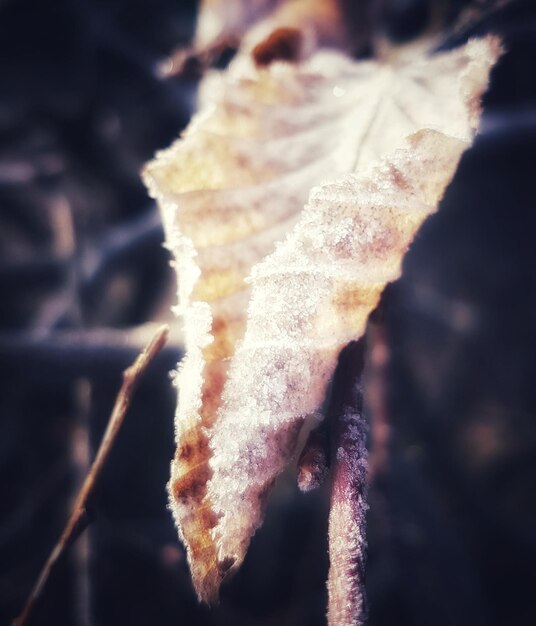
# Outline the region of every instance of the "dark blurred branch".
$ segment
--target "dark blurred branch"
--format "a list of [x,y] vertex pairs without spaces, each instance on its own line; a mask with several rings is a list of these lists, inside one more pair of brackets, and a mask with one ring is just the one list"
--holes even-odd
[[[41,333],[18,332],[0,333],[0,367],[12,371],[23,370],[26,382],[31,379],[45,380],[50,377],[64,381],[82,376],[107,376],[127,366],[148,342],[158,326],[152,322],[132,329],[124,330],[106,328],[57,331],[45,334]],[[171,339],[160,355],[169,370],[176,365],[183,352],[181,334],[175,329],[170,333]]]
[[64,280],[71,259],[67,257],[62,257],[55,254],[43,254],[38,257],[16,261],[7,261],[0,264],[0,283],[8,289],[13,289],[17,287],[26,289],[45,284],[49,285],[59,283]]
[[45,504],[56,495],[68,475],[69,468],[64,458],[59,458],[45,474],[42,479],[30,489],[18,506],[3,516],[0,526],[0,549],[4,549],[8,545],[15,540],[16,536],[27,529],[31,531],[32,525],[42,510]]
[[26,622],[36,601],[41,594],[51,573],[59,559],[71,543],[83,530],[87,524],[87,504],[112,448],[139,382],[146,369],[166,343],[169,330],[167,326],[162,326],[145,349],[138,357],[132,366],[124,372],[122,385],[119,393],[99,449],[73,507],[73,511],[62,534],[47,560],[29,597],[20,616],[14,622],[14,626],[23,626]]
[[365,388],[365,398],[367,407],[370,414],[371,442],[371,450],[369,458],[369,474],[368,479],[370,483],[386,473],[389,461],[391,430],[387,402],[388,393],[387,382],[387,374],[390,357],[390,351],[387,339],[387,332],[384,308],[381,304],[369,320],[367,331],[367,374]]
[[[152,206],[149,210],[121,225],[109,230],[104,237],[97,241],[91,242],[77,259],[74,253],[74,243],[70,246],[55,246],[54,251],[22,260],[0,262],[0,286],[13,294],[18,293],[25,294],[30,290],[59,288],[63,285],[64,289],[59,289],[50,310],[43,313],[35,323],[38,328],[58,328],[65,324],[67,319],[75,313],[76,320],[80,317],[78,298],[78,292],[84,297],[96,298],[112,275],[120,269],[134,265],[133,261],[143,259],[145,255],[163,243],[164,237],[160,218],[156,209]],[[64,219],[59,230],[63,234],[74,231],[68,219]],[[74,242],[74,233],[71,238]]]
[[103,278],[109,271],[115,265],[132,259],[132,255],[142,253],[144,249],[163,242],[164,238],[161,220],[158,212],[153,205],[150,210],[120,226],[109,230],[103,239],[99,241],[98,245],[89,250],[82,259],[84,288],[88,288]]

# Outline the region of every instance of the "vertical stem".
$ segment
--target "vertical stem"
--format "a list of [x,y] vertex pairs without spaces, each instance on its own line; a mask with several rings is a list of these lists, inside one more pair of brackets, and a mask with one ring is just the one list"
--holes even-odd
[[332,492],[329,519],[329,544],[330,566],[328,578],[328,622],[330,626],[360,626],[364,624],[366,609],[364,582],[366,550],[365,521],[367,507],[367,451],[366,444],[368,428],[363,418],[363,402],[362,375],[364,363],[364,339],[348,345],[340,354],[338,367],[334,379],[330,411],[331,431]]
[[[91,381],[85,377],[76,381],[74,387],[76,406],[75,422],[72,435],[71,460],[73,467],[73,473],[76,478],[75,487],[76,487],[75,498],[90,468],[89,416],[91,401]],[[78,539],[73,549],[75,585],[75,623],[79,626],[90,626],[90,590],[89,567],[89,538],[87,533],[83,533]]]
[[369,483],[385,475],[389,460],[389,451],[391,431],[388,415],[387,399],[388,395],[387,383],[390,354],[387,338],[385,319],[377,315],[369,320],[367,335],[367,359],[368,363],[365,398],[371,421],[371,448],[369,460]]

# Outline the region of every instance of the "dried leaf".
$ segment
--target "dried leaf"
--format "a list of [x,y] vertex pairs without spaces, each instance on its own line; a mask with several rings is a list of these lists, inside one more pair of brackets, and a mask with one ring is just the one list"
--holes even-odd
[[244,38],[242,49],[246,52],[251,52],[258,65],[267,65],[277,59],[296,61],[308,58],[319,48],[324,46],[343,49],[348,46],[348,34],[345,28],[339,0],[288,0],[283,2],[266,18],[253,26]]
[[275,59],[298,60],[308,57],[323,44],[342,49],[348,43],[339,0],[230,0],[204,0],[201,5],[198,18],[194,47],[199,50],[206,49],[222,41],[237,41],[242,43],[241,50],[247,54],[254,52],[255,59],[262,65],[266,65]]
[[274,9],[278,5],[278,0],[201,0],[199,8],[195,38],[195,47],[199,49],[209,47],[218,41],[225,39],[232,39],[240,37],[249,26],[263,17]]
[[[171,506],[187,549],[195,586],[201,600],[215,601],[222,578],[242,562],[252,534],[261,523],[263,505],[270,487],[293,453],[304,416],[319,408],[342,346],[363,334],[368,315],[376,305],[385,284],[399,277],[402,258],[424,218],[434,211],[478,125],[481,96],[487,85],[489,70],[500,53],[496,38],[469,42],[464,48],[393,67],[374,62],[356,63],[336,53],[319,52],[303,65],[274,64],[260,71],[240,61],[229,72],[180,141],[163,153],[145,170],[145,181],[161,206],[168,244],[173,252],[179,280],[179,314],[183,317],[187,352],[177,379],[180,400],[176,416],[177,449],[169,485]],[[311,191],[306,208],[302,208],[311,187],[326,178],[332,180]]]

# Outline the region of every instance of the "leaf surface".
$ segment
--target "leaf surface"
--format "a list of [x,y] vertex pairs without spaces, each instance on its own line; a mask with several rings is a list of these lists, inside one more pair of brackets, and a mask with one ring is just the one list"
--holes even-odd
[[176,415],[176,451],[169,488],[171,507],[187,550],[196,589],[201,600],[215,601],[221,580],[243,561],[251,536],[261,523],[264,502],[271,485],[292,456],[304,417],[319,408],[342,346],[363,334],[369,313],[375,308],[385,284],[400,276],[402,258],[422,222],[436,207],[477,127],[480,114],[480,99],[487,86],[489,70],[499,55],[498,41],[490,36],[450,52],[397,65],[353,61],[338,53],[318,52],[309,61],[295,65],[275,63],[261,70],[241,58],[203,99],[205,104],[182,138],[145,168],[144,179],[161,206],[168,244],[174,255],[178,278],[178,313],[183,319],[187,354],[178,371],[179,402]]

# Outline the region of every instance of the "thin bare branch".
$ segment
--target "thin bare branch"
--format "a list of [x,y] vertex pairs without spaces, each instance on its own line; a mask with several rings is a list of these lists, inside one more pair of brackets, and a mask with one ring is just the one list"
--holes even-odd
[[150,342],[133,364],[123,374],[123,382],[98,451],[74,504],[72,512],[61,535],[44,565],[19,617],[13,622],[13,626],[23,626],[26,622],[35,603],[40,596],[53,569],[62,555],[75,538],[80,534],[87,525],[86,509],[88,500],[93,491],[114,443],[129,407],[135,390],[142,376],[147,368],[166,343],[169,331],[168,325],[160,327]]

